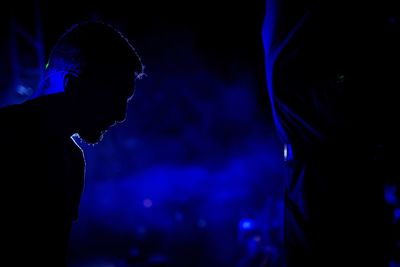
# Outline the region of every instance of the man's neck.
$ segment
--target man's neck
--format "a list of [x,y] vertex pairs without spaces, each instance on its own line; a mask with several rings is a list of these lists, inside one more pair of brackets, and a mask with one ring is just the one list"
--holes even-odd
[[44,119],[50,128],[54,131],[67,137],[71,137],[72,135],[76,133],[76,126],[72,117],[71,107],[68,103],[67,96],[63,92],[54,94],[44,95],[28,101],[25,103],[27,104],[35,106],[41,109]]

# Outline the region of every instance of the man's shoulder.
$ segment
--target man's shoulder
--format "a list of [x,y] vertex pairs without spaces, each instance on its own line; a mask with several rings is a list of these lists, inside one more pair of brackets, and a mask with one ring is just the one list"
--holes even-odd
[[24,133],[28,132],[26,129],[28,123],[32,121],[29,117],[30,115],[26,108],[24,104],[13,104],[0,108],[0,126],[1,130],[0,133],[0,143],[4,145],[5,144],[9,144],[13,142],[13,140],[21,142],[20,136],[21,138]]
[[2,122],[7,120],[11,120],[14,116],[16,116],[21,113],[25,110],[24,103],[16,103],[12,104],[0,107],[0,121]]
[[14,124],[20,126],[24,125],[20,122],[28,122],[38,117],[42,109],[42,104],[35,100],[29,100],[19,103],[14,103],[0,108],[0,123],[4,124],[7,123],[10,125]]

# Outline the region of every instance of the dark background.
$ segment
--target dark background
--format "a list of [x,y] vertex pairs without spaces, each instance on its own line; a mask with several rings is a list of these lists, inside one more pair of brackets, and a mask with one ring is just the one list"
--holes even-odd
[[265,84],[261,29],[265,8],[263,1],[121,1],[14,1],[12,6],[4,7],[0,22],[0,102],[1,106],[22,102],[34,93],[51,48],[61,34],[73,24],[87,20],[102,20],[116,26],[132,43],[141,57],[145,67],[146,76],[137,83],[137,90],[128,110],[127,120],[109,131],[101,143],[93,147],[81,144],[86,156],[87,169],[85,190],[82,199],[79,220],[75,223],[71,237],[70,259],[71,267],[152,266],[189,266],[193,267],[234,266],[281,266],[282,220],[282,193],[283,185],[281,148],[274,133]]

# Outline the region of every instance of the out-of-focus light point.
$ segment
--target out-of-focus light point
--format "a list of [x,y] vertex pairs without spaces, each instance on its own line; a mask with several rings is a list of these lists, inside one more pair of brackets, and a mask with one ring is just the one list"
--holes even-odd
[[205,220],[201,219],[197,222],[199,223],[197,224],[199,228],[205,228],[207,224]]
[[394,211],[394,221],[396,222],[400,221],[400,208],[396,208]]
[[245,230],[250,230],[254,228],[254,223],[252,219],[248,218],[245,218],[241,220],[239,224],[240,229]]
[[254,236],[253,240],[256,242],[260,242],[261,240],[261,236],[257,235],[258,236]]
[[184,215],[180,212],[176,212],[175,215],[175,220],[178,221],[183,221]]
[[146,208],[151,208],[153,204],[152,200],[148,198],[147,198],[143,200],[143,206]]
[[30,87],[29,87],[22,85],[18,85],[16,88],[16,92],[20,95],[25,96],[29,96],[33,93],[33,89]]

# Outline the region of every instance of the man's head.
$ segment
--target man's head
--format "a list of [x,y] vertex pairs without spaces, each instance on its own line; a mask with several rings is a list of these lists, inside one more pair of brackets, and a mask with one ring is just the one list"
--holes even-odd
[[139,57],[132,46],[124,36],[109,25],[97,22],[89,22],[74,26],[65,33],[58,41],[51,52],[49,60],[46,66],[46,81],[47,87],[58,86],[56,81],[62,81],[62,87],[71,108],[69,114],[73,121],[74,131],[87,143],[94,144],[101,140],[103,133],[114,124],[125,120],[127,104],[134,92],[135,80],[141,76],[143,71],[143,66]]

